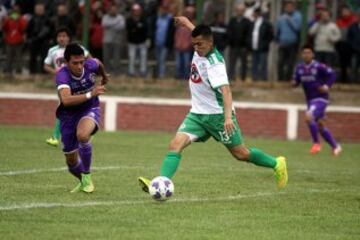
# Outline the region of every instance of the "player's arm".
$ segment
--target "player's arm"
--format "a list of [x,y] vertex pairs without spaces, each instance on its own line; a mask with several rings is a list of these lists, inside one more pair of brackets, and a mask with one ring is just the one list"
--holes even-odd
[[324,76],[325,80],[325,82],[319,89],[320,92],[323,93],[328,93],[329,91],[329,90],[335,81],[336,79],[336,75],[334,71],[329,67],[326,67],[325,65],[319,68],[321,69],[320,73]]
[[100,86],[96,86],[93,90],[84,94],[76,95],[72,95],[69,87],[64,87],[60,89],[59,90],[59,95],[61,103],[66,107],[78,105],[87,101],[92,98],[100,95],[105,93],[105,86],[101,85]]
[[106,73],[105,68],[103,64],[100,60],[96,59],[94,59],[98,64],[99,68],[98,69],[98,75],[102,77],[101,84],[102,85],[106,85],[109,80],[109,74]]
[[187,17],[181,16],[177,17],[174,17],[174,21],[176,25],[181,26],[183,26],[187,28],[192,32],[195,27],[194,25]]
[[56,69],[47,64],[44,64],[44,67],[43,67],[45,71],[53,75],[57,74],[56,73]]
[[291,80],[292,87],[294,87],[294,88],[299,86],[300,84],[300,77],[301,77],[298,70],[297,69],[296,67],[295,72],[293,78],[292,82]]
[[224,104],[224,119],[225,117],[224,125],[224,129],[225,133],[229,136],[231,136],[235,129],[235,126],[232,120],[232,95],[231,90],[229,85],[225,85],[220,87],[220,91],[222,92]]

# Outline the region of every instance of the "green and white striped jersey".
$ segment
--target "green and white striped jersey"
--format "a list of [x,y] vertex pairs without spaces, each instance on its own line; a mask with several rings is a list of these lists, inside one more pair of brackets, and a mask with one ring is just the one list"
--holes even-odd
[[[59,69],[65,65],[65,61],[64,56],[65,47],[60,47],[59,45],[55,45],[55,46],[49,49],[48,52],[48,53],[44,61],[44,63],[53,67],[58,71]],[[89,56],[89,52],[82,46],[80,47],[82,47],[84,51],[85,57],[87,57]]]
[[196,51],[194,54],[191,65],[191,71],[189,81],[190,90],[191,94],[191,100],[192,106],[190,112],[198,114],[220,114],[224,112],[223,105],[223,97],[221,92],[219,88],[225,85],[229,85],[224,59],[222,55],[214,48],[204,57],[199,56]]

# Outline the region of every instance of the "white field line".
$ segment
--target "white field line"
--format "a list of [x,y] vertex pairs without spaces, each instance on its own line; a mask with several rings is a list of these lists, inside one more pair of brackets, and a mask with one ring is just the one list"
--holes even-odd
[[[0,176],[12,176],[25,175],[46,173],[57,172],[63,172],[68,169],[65,167],[58,167],[60,168],[28,169],[24,170],[6,171],[0,172]],[[92,167],[92,170],[97,171],[105,171],[120,170],[125,169],[123,170],[138,169],[149,169],[156,168],[156,166],[142,166],[136,165],[132,166],[122,165],[116,166],[110,166],[96,167]],[[333,174],[352,175],[359,174],[359,171],[353,171],[349,170],[345,171],[323,171],[321,172],[304,169],[299,169],[297,170],[291,170],[290,172],[309,174],[324,175]],[[251,170],[235,169],[229,165],[229,166],[218,164],[213,164],[205,167],[198,166],[192,167],[183,167],[182,169],[187,171],[196,170],[204,170],[210,167],[215,167],[225,169],[228,171],[234,170],[242,172],[247,172]]]
[[[61,203],[57,202],[47,203],[43,203],[37,202],[29,203],[13,204],[5,206],[0,206],[0,211],[23,210],[31,209],[52,208],[78,208],[100,206],[117,206],[130,205],[149,204],[154,202],[148,199],[149,200],[135,200],[107,201],[90,201],[74,203]],[[167,201],[167,204],[182,203],[210,202],[223,201],[231,201],[243,199],[265,197],[269,197],[273,196],[290,194],[315,193],[325,193],[340,192],[344,192],[344,190],[336,189],[328,189],[324,190],[316,189],[305,190],[307,191],[279,192],[260,192],[252,194],[241,194],[232,196],[209,198],[177,198]]]
[[[41,173],[56,172],[60,172],[65,171],[68,169],[65,167],[59,167],[59,168],[39,169],[18,170],[16,171],[8,171],[0,172],[0,176],[12,176],[21,175],[34,174]],[[96,167],[92,167],[92,170],[98,171],[96,170],[110,170],[129,169],[136,169],[147,168],[144,166],[127,166],[124,165],[120,166],[114,166]]]

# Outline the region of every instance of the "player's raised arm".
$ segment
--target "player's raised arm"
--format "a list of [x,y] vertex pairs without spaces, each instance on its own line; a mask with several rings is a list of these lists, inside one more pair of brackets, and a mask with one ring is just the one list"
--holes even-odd
[[179,17],[174,17],[174,20],[175,24],[179,26],[183,26],[187,28],[191,31],[193,31],[195,27],[193,23],[186,17],[182,16],[177,16]]
[[98,74],[102,77],[101,81],[101,85],[104,85],[108,83],[109,79],[109,77],[110,75],[106,73],[104,65],[101,61],[95,58],[94,59],[98,64],[99,65]]

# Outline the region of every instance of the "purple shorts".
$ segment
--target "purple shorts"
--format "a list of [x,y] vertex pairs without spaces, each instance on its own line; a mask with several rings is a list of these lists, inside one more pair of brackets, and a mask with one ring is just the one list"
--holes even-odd
[[309,102],[308,103],[307,114],[310,114],[316,121],[325,117],[325,113],[328,103],[327,101],[319,100],[313,100]]
[[100,117],[100,109],[101,108],[97,107],[89,110],[77,113],[70,116],[61,116],[59,117],[60,121],[61,135],[61,139],[63,146],[63,152],[65,153],[69,153],[73,152],[78,149],[78,142],[76,134],[77,130],[77,127],[81,119],[85,118],[89,118],[93,120],[95,122],[96,126],[95,130],[93,131],[92,135],[96,133],[99,127]]

